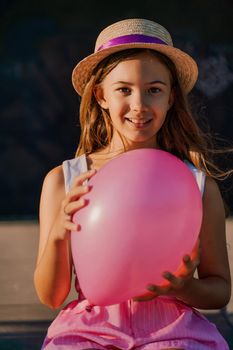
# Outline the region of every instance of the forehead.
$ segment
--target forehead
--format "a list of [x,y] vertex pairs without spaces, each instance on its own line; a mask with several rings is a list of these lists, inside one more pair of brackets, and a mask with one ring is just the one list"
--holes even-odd
[[130,77],[134,78],[138,76],[141,77],[162,77],[166,79],[170,79],[170,70],[162,60],[152,53],[148,51],[144,52],[136,53],[133,55],[120,61],[108,74],[105,78],[106,80],[113,79],[118,79],[119,77],[123,78]]

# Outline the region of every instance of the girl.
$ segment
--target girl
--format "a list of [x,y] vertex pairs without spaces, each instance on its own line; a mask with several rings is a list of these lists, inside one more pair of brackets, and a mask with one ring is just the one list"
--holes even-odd
[[[43,345],[43,349],[117,349],[128,350],[134,348],[142,350],[152,349],[187,350],[228,349],[227,344],[213,325],[194,308],[207,309],[221,308],[228,303],[231,291],[230,275],[226,248],[224,207],[217,185],[213,178],[222,175],[217,174],[207,157],[207,143],[193,119],[187,103],[187,95],[195,84],[197,77],[197,66],[191,57],[173,46],[171,38],[166,29],[154,22],[142,19],[128,19],[114,24],[103,30],[97,39],[95,52],[80,62],[73,71],[73,86],[82,97],[80,109],[81,136],[76,158],[66,161],[60,166],[49,172],[44,181],[41,197],[40,214],[40,240],[37,264],[34,277],[36,289],[41,302],[53,308],[61,306],[70,291],[72,270],[72,261],[70,245],[70,230],[80,230],[79,225],[72,223],[72,215],[87,204],[81,197],[92,189],[87,182],[102,166],[122,152],[140,148],[154,148],[166,150],[187,162],[196,177],[203,196],[204,217],[200,234],[200,242],[190,256],[184,256],[180,273],[175,276],[170,272],[164,272],[165,284],[161,286],[149,285],[147,294],[122,303],[109,306],[90,306],[81,291],[76,277],[76,287],[79,294],[78,299],[72,302],[63,309],[49,328],[48,333]],[[197,267],[198,278],[194,274]]]

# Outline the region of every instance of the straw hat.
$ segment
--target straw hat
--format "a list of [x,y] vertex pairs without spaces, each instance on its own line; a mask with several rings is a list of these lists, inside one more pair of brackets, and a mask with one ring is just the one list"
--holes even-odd
[[104,29],[99,35],[96,42],[94,53],[88,56],[78,63],[74,69],[72,75],[72,82],[75,89],[79,95],[82,95],[86,84],[90,79],[93,69],[106,57],[116,52],[132,48],[144,48],[156,50],[169,58],[175,65],[179,82],[185,93],[188,93],[193,87],[197,79],[198,71],[196,62],[187,54],[179,49],[173,47],[173,43],[169,32],[163,27],[161,25],[149,20],[136,18],[138,19],[128,19],[117,22]]

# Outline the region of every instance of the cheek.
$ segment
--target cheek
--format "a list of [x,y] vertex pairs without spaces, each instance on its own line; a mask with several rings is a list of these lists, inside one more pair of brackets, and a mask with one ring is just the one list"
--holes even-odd
[[108,94],[106,99],[109,109],[112,109],[117,107],[118,105],[118,99],[114,96],[113,96],[110,94]]
[[167,113],[170,108],[170,102],[169,98],[162,98],[159,102],[158,100],[157,108],[158,108],[162,111],[160,112]]
[[117,116],[123,114],[127,111],[127,105],[124,103],[119,99],[116,99],[112,100],[109,104],[109,108],[110,114]]

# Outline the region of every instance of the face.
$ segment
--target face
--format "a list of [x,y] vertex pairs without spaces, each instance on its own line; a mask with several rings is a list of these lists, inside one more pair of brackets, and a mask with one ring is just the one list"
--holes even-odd
[[114,127],[113,143],[119,144],[121,139],[119,133],[129,147],[129,148],[148,147],[156,147],[156,136],[164,122],[168,111],[172,105],[173,101],[173,93],[171,87],[171,75],[167,67],[156,57],[149,53],[145,52],[132,57],[119,63],[104,79],[95,91],[96,98],[101,107],[108,110],[111,119]]

